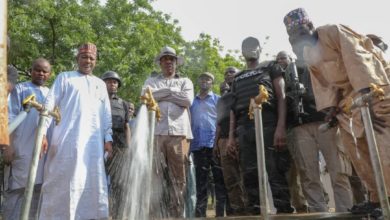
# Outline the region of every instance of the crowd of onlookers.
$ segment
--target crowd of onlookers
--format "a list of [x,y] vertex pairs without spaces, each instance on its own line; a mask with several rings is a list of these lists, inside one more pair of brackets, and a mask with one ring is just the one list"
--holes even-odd
[[[300,8],[288,13],[284,19],[289,40],[297,59],[283,51],[278,53],[275,60],[260,61],[261,46],[258,40],[250,36],[242,41],[242,54],[247,65],[244,70],[231,66],[226,68],[218,96],[212,89],[215,82],[215,74],[208,72],[199,73],[197,80],[198,90],[195,94],[193,82],[177,70],[184,60],[172,47],[164,46],[154,60],[161,67],[161,73],[151,75],[145,82],[143,88],[149,88],[160,109],[161,118],[156,124],[152,182],[152,199],[150,205],[150,218],[183,217],[206,217],[211,180],[215,202],[216,217],[255,215],[260,214],[259,175],[267,176],[271,212],[286,213],[330,212],[329,200],[335,201],[334,212],[349,212],[380,217],[382,212],[369,152],[364,128],[359,111],[354,109],[352,116],[340,110],[348,98],[370,93],[370,83],[377,84],[388,94],[390,68],[382,56],[388,46],[376,35],[360,35],[344,25],[328,25],[315,28],[304,9]],[[123,82],[118,73],[109,70],[99,77],[92,74],[97,61],[97,48],[92,42],[80,45],[76,58],[79,69],[58,74],[50,89],[44,85],[51,73],[51,66],[48,60],[39,58],[32,62],[31,81],[16,84],[17,72],[9,66],[9,124],[23,111],[29,114],[10,136],[10,146],[3,148],[4,168],[3,219],[18,219],[21,214],[27,180],[34,149],[37,130],[43,129],[42,154],[39,160],[30,211],[30,218],[47,219],[104,219],[110,217],[121,220],[126,196],[126,184],[122,181],[121,172],[128,157],[129,144],[135,129],[135,106],[119,97],[117,93]],[[388,138],[390,120],[388,98],[381,102],[374,98],[368,104],[370,111],[386,184],[385,188],[390,192],[390,148]],[[22,102],[32,94],[48,111],[58,107],[61,113],[61,123],[55,124],[51,118],[39,125],[40,111]],[[262,138],[255,137],[258,132],[251,110],[251,99],[259,95],[259,84],[267,91],[268,98],[261,108]],[[261,141],[265,156],[266,175],[258,171],[257,146]],[[329,174],[330,182],[324,181],[324,172]]]

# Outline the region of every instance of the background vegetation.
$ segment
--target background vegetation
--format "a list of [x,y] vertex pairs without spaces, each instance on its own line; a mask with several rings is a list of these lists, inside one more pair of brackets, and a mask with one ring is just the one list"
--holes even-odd
[[196,41],[187,42],[182,37],[179,22],[168,15],[153,9],[149,0],[108,0],[105,5],[101,5],[98,0],[9,0],[9,9],[8,32],[11,39],[11,50],[9,56],[9,62],[27,75],[20,78],[21,81],[28,80],[28,72],[33,60],[39,57],[47,58],[53,66],[53,73],[50,84],[59,72],[77,69],[75,57],[78,46],[85,42],[94,42],[98,48],[98,60],[94,75],[101,76],[106,70],[112,70],[117,72],[121,75],[123,83],[119,93],[122,98],[137,103],[139,94],[144,81],[153,70],[159,72],[159,67],[154,64],[153,60],[163,46],[168,45],[176,49],[178,53],[185,58],[185,64],[178,69],[182,74],[192,79],[196,87],[197,76],[201,73],[207,71],[213,73],[216,77],[216,82],[214,86],[214,91],[219,92],[218,84],[223,81],[223,70],[229,66],[243,67],[243,61],[237,58],[237,54],[220,55],[223,48],[219,41],[206,33],[202,33]]

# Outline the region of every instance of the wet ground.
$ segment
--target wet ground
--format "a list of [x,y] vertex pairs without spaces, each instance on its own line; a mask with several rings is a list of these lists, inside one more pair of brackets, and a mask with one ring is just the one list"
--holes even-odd
[[[291,214],[269,215],[269,220],[315,220],[320,219],[320,220],[324,219],[331,220],[350,220],[354,219],[358,220],[362,220],[369,219],[362,215],[353,215],[350,213],[311,213],[309,214]],[[222,220],[226,219],[237,220],[260,220],[264,219],[260,216],[244,216],[242,217],[232,217],[216,218],[212,217],[204,218],[202,219],[213,220]],[[198,218],[196,219],[200,219],[202,218]]]

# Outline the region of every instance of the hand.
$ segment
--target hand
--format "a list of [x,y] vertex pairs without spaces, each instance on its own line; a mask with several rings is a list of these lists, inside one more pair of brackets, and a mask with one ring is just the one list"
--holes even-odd
[[226,148],[227,146],[227,155],[234,159],[238,160],[238,146],[236,142],[235,138],[229,138],[228,142]]
[[44,135],[42,139],[42,143],[41,148],[40,157],[41,159],[43,155],[47,153],[48,146],[48,142],[46,136]]
[[220,159],[220,150],[217,143],[214,143],[213,152],[213,157],[217,159]]
[[[378,117],[377,113],[374,111],[373,106],[371,100],[370,100],[368,104],[368,106],[374,130],[381,134],[383,133],[383,129],[387,127],[386,122],[386,120],[382,118]],[[377,112],[384,112],[389,110],[384,109],[386,110],[379,111]],[[382,105],[381,107],[383,107]]]
[[324,120],[326,122],[331,122],[335,120],[336,116],[340,111],[340,108],[338,107],[333,107],[335,106],[331,107],[326,110],[325,111],[326,114]]
[[385,115],[390,113],[390,103],[386,103],[388,104],[380,104],[380,108],[375,111],[376,115]]
[[12,146],[6,145],[0,145],[1,148],[3,152],[4,163],[7,165],[8,165],[13,161],[15,156],[14,149]]
[[285,149],[286,145],[286,135],[285,128],[282,128],[278,126],[276,130],[275,129],[273,144],[276,149],[276,150],[281,151]]
[[107,152],[107,159],[111,159],[112,155],[112,142],[106,142],[104,145],[104,151]]

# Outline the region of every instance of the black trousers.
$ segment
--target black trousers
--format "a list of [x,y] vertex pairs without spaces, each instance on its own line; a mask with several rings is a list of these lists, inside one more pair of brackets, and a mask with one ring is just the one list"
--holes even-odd
[[213,149],[204,147],[197,151],[193,151],[195,169],[196,179],[197,199],[195,213],[195,217],[206,217],[207,204],[208,194],[208,189],[209,181],[211,181],[209,177],[210,170],[211,170],[214,183],[216,202],[216,216],[220,217],[224,216],[225,209],[227,197],[227,192],[225,188],[221,166],[218,166],[213,156]]
[[[237,133],[239,138],[240,160],[240,165],[242,170],[244,187],[247,193],[248,201],[247,210],[248,214],[260,214],[259,190],[257,160],[256,148],[255,127],[253,123],[248,125],[242,125],[237,127]],[[278,164],[281,158],[285,157],[285,153],[276,151],[273,145],[273,139],[275,130],[275,126],[264,126],[263,130],[266,162],[266,168],[268,176],[268,179],[272,193],[275,208],[280,212],[282,212],[291,207],[288,185],[285,174],[286,170],[283,164]]]

